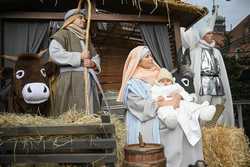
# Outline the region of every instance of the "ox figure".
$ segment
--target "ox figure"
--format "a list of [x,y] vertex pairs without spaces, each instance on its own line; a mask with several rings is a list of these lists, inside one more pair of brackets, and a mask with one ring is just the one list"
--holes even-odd
[[176,79],[176,82],[182,86],[188,93],[195,93],[194,89],[193,78],[193,73],[190,67],[191,65],[190,54],[190,50],[189,48],[185,50],[184,54],[183,55],[181,51],[178,52],[178,56],[177,69],[176,68],[173,72],[172,70],[173,75]]
[[24,113],[37,114],[48,115],[49,109],[49,105],[50,101],[49,99],[50,93],[48,75],[47,75],[44,63],[41,58],[44,51],[37,54],[23,54],[16,56],[11,56],[3,55],[2,57],[13,62],[14,62],[13,74],[12,76],[10,89],[8,93],[8,106],[7,112],[19,112]]

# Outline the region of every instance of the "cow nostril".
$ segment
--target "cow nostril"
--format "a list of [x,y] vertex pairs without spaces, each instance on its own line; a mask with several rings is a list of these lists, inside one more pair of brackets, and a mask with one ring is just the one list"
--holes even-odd
[[46,93],[47,92],[47,88],[45,86],[43,92]]
[[30,87],[28,87],[27,91],[30,93],[32,93],[32,91]]

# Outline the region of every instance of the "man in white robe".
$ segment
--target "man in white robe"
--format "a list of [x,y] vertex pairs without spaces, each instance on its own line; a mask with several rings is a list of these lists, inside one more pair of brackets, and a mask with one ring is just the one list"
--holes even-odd
[[217,12],[216,12],[206,20],[206,24],[201,24],[195,27],[199,30],[200,34],[199,34],[201,39],[190,52],[191,63],[191,67],[194,74],[194,84],[196,96],[198,97],[198,102],[201,103],[205,101],[209,101],[211,105],[224,104],[225,109],[219,119],[218,123],[231,127],[234,126],[234,119],[233,106],[230,87],[228,78],[223,58],[219,50],[215,48],[215,42],[213,39],[213,30],[215,23]]

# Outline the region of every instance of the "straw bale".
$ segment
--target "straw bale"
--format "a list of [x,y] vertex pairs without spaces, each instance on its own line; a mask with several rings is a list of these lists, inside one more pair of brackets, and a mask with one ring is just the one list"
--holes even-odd
[[117,161],[118,165],[118,166],[122,166],[122,163],[124,159],[124,149],[123,149],[125,144],[126,134],[126,128],[124,122],[121,121],[117,116],[113,115],[111,117],[111,121],[115,126],[116,137],[117,147],[117,153],[118,163]]
[[235,128],[216,127],[212,128],[203,128],[203,147],[204,157],[207,162],[209,167],[246,167],[250,166],[250,156],[249,141],[247,137],[245,135],[243,129]]

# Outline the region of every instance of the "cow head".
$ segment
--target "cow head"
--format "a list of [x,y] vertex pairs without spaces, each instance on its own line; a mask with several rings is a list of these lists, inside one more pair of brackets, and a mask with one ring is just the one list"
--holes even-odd
[[5,55],[3,56],[4,58],[12,61],[15,62],[13,74],[13,79],[14,95],[19,99],[23,99],[25,103],[30,104],[40,104],[45,102],[49,99],[50,91],[48,85],[48,78],[44,64],[42,60],[41,59],[41,55],[44,53],[42,52],[39,54],[22,54],[18,56],[9,56]]

